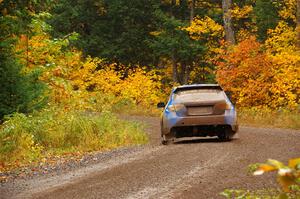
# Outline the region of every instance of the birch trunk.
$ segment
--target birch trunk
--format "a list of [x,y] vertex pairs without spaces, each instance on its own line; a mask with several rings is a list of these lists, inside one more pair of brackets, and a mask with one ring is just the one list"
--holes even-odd
[[231,15],[230,11],[232,3],[232,0],[222,0],[223,18],[225,34],[225,38],[228,45],[233,45],[235,44],[234,31],[232,26],[232,22]]

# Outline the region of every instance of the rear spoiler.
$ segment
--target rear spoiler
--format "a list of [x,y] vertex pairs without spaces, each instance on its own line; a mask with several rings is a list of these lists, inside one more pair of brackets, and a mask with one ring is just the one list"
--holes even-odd
[[191,90],[200,89],[214,89],[223,90],[221,86],[219,85],[214,85],[206,84],[208,85],[202,84],[204,85],[193,85],[181,86],[174,88],[173,93],[175,93],[179,91]]

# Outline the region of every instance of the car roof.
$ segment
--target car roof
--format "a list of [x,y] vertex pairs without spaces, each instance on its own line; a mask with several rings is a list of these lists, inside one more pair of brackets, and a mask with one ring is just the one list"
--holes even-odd
[[179,86],[174,88],[173,91],[174,92],[185,90],[200,89],[218,89],[223,90],[220,85],[216,84],[193,84],[189,85],[185,85]]

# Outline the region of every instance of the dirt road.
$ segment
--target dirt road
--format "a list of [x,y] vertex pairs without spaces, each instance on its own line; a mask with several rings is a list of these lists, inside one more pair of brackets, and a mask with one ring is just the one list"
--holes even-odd
[[300,132],[291,130],[244,127],[240,127],[239,138],[229,142],[220,142],[216,139],[200,139],[189,141],[182,141],[166,146],[159,145],[159,118],[152,118],[138,117],[133,119],[142,120],[149,125],[148,131],[150,138],[150,144],[144,147],[140,147],[113,154],[99,163],[55,176],[45,176],[25,181],[16,182],[11,185],[6,185],[1,188],[1,198],[53,198],[57,199],[70,198],[122,198],[126,199],[145,198],[221,198],[219,193],[226,188],[240,188],[251,189],[276,186],[273,175],[253,176],[247,172],[247,166],[252,163],[263,162],[269,158],[277,159],[283,161],[300,156]]

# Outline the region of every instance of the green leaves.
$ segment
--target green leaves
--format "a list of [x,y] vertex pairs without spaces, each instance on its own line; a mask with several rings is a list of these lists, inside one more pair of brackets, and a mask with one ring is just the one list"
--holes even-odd
[[43,96],[45,89],[45,85],[39,81],[40,71],[36,70],[26,73],[24,71],[25,64],[22,64],[17,57],[17,53],[15,51],[15,43],[19,35],[26,30],[25,28],[28,24],[27,18],[30,18],[27,13],[23,10],[22,4],[15,8],[15,10],[10,10],[12,5],[7,5],[6,2],[0,5],[0,10],[5,8],[8,10],[6,15],[0,17],[0,42],[1,40],[0,49],[0,120],[2,120],[5,115],[18,111],[27,113],[44,105],[47,97]]
[[72,43],[84,51],[85,55],[89,55],[104,58],[111,62],[116,62],[128,65],[148,65],[154,62],[153,52],[149,45],[149,41],[153,36],[149,33],[155,30],[156,22],[159,21],[158,16],[155,15],[158,8],[158,1],[154,0],[136,0],[132,1],[122,0],[104,0],[98,1],[92,0],[88,1],[78,0],[64,0],[59,3],[53,11],[54,16],[50,21],[54,28],[53,35],[58,38],[71,32],[76,32],[80,35],[80,39]]
[[267,30],[275,28],[279,19],[278,16],[277,10],[272,1],[266,0],[257,0],[256,5],[254,8],[254,12],[256,17],[255,19],[258,27],[258,33],[257,31],[258,37],[258,38],[260,41],[264,41],[267,37]]

